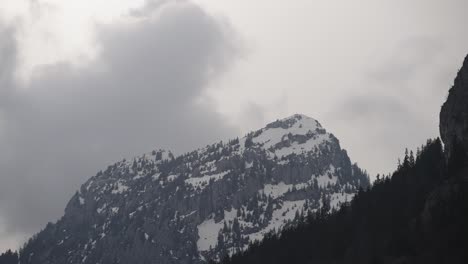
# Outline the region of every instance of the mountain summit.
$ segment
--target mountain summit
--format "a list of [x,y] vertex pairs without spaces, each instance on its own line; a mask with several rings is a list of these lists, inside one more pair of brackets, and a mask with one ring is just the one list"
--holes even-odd
[[88,180],[71,199],[66,207],[64,216],[56,223],[51,223],[27,243],[21,253],[21,263],[141,263],[203,263],[209,260],[218,260],[227,255],[246,250],[251,243],[262,240],[265,235],[277,232],[296,223],[301,215],[321,209],[329,211],[350,200],[360,187],[368,187],[369,178],[356,164],[352,164],[345,150],[341,149],[338,140],[324,129],[317,120],[297,114],[274,122],[261,129],[227,142],[219,142],[176,157],[168,151],[159,150],[128,160],[117,162]]

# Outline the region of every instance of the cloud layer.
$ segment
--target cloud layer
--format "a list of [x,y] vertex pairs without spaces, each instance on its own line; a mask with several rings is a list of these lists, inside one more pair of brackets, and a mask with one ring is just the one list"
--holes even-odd
[[207,84],[225,71],[237,55],[233,32],[227,24],[209,15],[198,7],[185,1],[166,1],[161,4],[151,6],[133,13],[123,22],[97,26],[96,33],[100,54],[90,65],[78,68],[67,63],[60,63],[44,66],[34,72],[29,82],[20,84],[14,80],[17,58],[14,28],[5,28],[0,31],[0,149],[0,248],[7,246],[8,239],[19,234],[26,236],[38,231],[48,221],[52,221],[61,215],[67,201],[81,183],[111,162],[158,148],[164,148],[180,153],[208,143],[238,134],[238,130],[226,124],[222,117],[212,109],[209,101],[203,100],[203,93]]
[[464,57],[449,56],[449,52],[444,40],[437,38],[425,36],[416,36],[403,41],[377,65],[364,71],[358,83],[343,96],[327,116],[328,120],[334,120],[339,130],[347,132],[344,134],[347,144],[351,145],[352,156],[356,159],[365,161],[364,168],[372,168],[374,173],[389,173],[395,169],[397,162],[397,158],[403,155],[405,147],[415,150],[429,138],[438,137],[438,116],[441,105],[456,74],[456,70],[452,69]]

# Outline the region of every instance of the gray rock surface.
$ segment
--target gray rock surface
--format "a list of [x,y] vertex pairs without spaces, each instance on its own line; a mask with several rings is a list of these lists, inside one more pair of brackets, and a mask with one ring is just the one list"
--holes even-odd
[[268,233],[278,231],[297,222],[301,215],[317,210],[324,205],[337,209],[342,202],[350,201],[361,185],[365,189],[369,184],[368,176],[356,164],[352,164],[345,150],[341,149],[338,140],[324,129],[316,120],[302,115],[295,115],[272,123],[242,138],[218,143],[175,157],[169,151],[159,150],[131,159],[118,162],[88,180],[71,199],[66,207],[64,216],[56,223],[48,225],[28,242],[22,252],[22,263],[61,263],[140,263],[204,263],[211,259],[218,260],[223,257],[248,248],[249,244],[264,237]]
[[454,148],[454,144],[460,144],[466,152],[468,149],[468,77],[468,56],[467,56],[455,80],[453,87],[450,89],[448,97],[446,101],[443,105],[440,114],[440,131],[441,137],[445,145],[447,154],[450,155]]

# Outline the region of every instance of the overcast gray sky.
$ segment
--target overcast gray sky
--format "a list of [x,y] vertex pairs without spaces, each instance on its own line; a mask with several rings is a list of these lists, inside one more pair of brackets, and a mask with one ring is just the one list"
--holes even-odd
[[148,1],[112,0],[5,0],[0,8],[0,250],[17,246],[47,223],[60,217],[68,200],[85,180],[114,161],[160,148],[180,153],[220,140],[243,135],[250,130],[262,127],[268,122],[296,113],[302,113],[317,119],[338,138],[353,160],[373,174],[392,172],[405,147],[416,148],[429,138],[438,136],[438,111],[468,50],[467,18],[468,2],[464,0],[321,1],[173,0]]

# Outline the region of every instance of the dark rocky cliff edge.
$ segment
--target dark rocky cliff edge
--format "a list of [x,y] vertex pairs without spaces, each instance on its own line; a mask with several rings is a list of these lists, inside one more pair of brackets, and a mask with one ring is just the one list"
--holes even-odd
[[468,150],[468,55],[465,59],[462,67],[458,73],[453,86],[450,90],[447,100],[443,105],[440,114],[440,133],[446,149],[448,156],[455,150],[454,145],[461,144],[456,147],[462,147],[464,151]]

